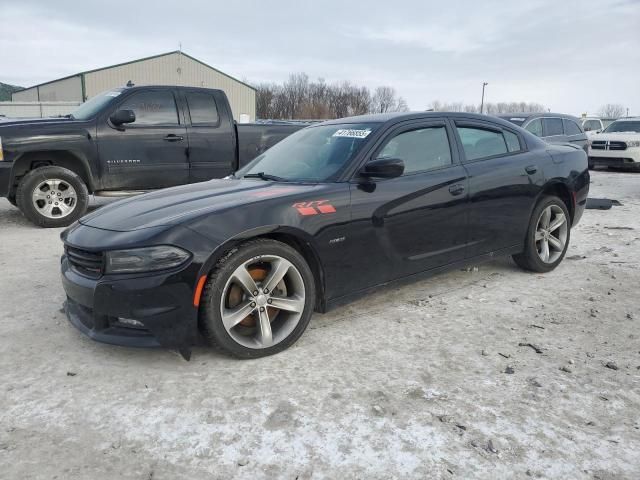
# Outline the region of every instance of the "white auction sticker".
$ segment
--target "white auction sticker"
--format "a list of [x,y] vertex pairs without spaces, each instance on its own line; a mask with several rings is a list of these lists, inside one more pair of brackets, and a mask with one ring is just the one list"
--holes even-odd
[[331,136],[335,137],[356,138],[362,139],[367,137],[371,133],[370,129],[361,130],[357,129],[339,129]]

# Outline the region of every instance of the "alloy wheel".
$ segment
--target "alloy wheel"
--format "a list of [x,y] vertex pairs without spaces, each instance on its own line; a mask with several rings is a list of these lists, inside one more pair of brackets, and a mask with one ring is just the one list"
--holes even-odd
[[557,205],[549,205],[542,211],[537,223],[535,234],[535,240],[536,248],[539,258],[545,263],[551,264],[557,261],[561,256],[564,251],[567,239],[568,229],[568,223],[563,209]]
[[77,194],[75,189],[68,182],[58,179],[47,179],[36,186],[32,193],[32,202],[38,213],[44,217],[53,219],[64,218],[73,212],[77,203]]
[[265,255],[248,260],[239,265],[226,282],[221,298],[220,306],[221,318],[225,329],[234,341],[248,348],[263,349],[276,345],[290,335],[300,321],[305,307],[305,288],[302,276],[296,267],[289,261],[277,255]]

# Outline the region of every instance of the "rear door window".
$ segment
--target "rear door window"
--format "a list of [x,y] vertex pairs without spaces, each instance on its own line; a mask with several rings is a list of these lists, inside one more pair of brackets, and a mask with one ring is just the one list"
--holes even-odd
[[532,120],[525,128],[526,130],[535,135],[539,137],[543,136],[542,122],[540,118],[539,118]]
[[563,135],[563,124],[562,119],[558,118],[543,118],[544,137]]
[[581,129],[576,122],[573,121],[569,119],[563,119],[564,129],[565,135],[569,135],[571,136],[575,135],[579,135],[583,133]]
[[179,123],[175,100],[172,92],[167,90],[159,90],[155,91],[147,91],[135,93],[130,97],[126,99],[119,109],[124,110],[132,110],[135,114],[136,118],[135,122],[130,125],[135,126],[178,125]]
[[502,132],[474,127],[456,127],[462,143],[467,161],[475,160],[487,157],[506,154],[509,152],[505,138]]
[[187,92],[186,97],[191,119],[191,124],[194,126],[215,126],[218,124],[219,118],[217,107],[213,95],[202,92]]

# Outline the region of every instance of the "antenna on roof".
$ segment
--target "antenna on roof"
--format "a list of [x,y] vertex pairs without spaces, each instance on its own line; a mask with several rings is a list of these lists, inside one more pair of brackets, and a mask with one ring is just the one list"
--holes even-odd
[[130,88],[134,86],[135,85],[130,79],[125,86]]

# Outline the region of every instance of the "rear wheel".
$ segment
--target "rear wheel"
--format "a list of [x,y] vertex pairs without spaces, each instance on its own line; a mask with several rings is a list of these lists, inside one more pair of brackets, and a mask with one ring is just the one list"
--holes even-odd
[[69,225],[79,218],[86,212],[89,201],[87,188],[82,179],[76,173],[64,168],[55,166],[39,167],[27,173],[21,180],[17,189],[16,202],[18,207],[27,218],[35,224],[44,227],[63,227]]
[[313,275],[303,256],[290,246],[273,240],[262,239],[248,242],[240,246],[220,261],[206,284],[203,294],[203,304],[200,314],[200,325],[204,335],[211,342],[232,355],[243,358],[256,358],[277,353],[291,346],[302,334],[310,321],[315,303],[315,287]]
[[524,251],[513,256],[514,261],[523,269],[542,273],[553,270],[564,258],[569,244],[570,236],[570,217],[566,206],[560,198],[553,196],[548,196],[542,198],[534,210],[530,220]]

